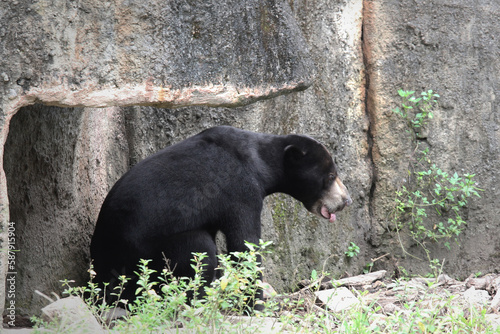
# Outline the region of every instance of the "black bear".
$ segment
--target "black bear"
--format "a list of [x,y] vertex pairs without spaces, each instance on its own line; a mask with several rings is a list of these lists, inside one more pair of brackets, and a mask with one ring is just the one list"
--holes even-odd
[[[353,202],[338,175],[335,163],[325,147],[317,141],[309,137],[300,135],[275,135],[256,133],[225,126],[211,128],[162,150],[138,163],[119,179],[107,195],[99,214],[90,247],[97,283],[109,282],[115,284],[119,275],[134,276],[139,259],[152,259],[148,267],[159,272],[165,267],[165,258],[169,260],[176,276],[191,276],[195,273],[191,267],[192,252],[207,252],[207,256],[204,277],[209,283],[213,280],[217,266],[215,237],[217,230],[225,233],[228,252],[246,251],[245,241],[257,244],[261,236],[261,212],[264,197],[275,192],[286,193],[301,201],[309,211],[331,222],[336,220],[336,213]],[[135,288],[126,288],[121,298],[133,300]]]

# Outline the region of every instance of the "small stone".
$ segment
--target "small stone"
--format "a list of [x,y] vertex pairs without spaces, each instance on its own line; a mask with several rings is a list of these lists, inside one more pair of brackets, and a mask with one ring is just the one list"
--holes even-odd
[[268,283],[267,282],[263,282],[262,284],[263,296],[264,299],[268,299],[273,297],[277,295],[277,293],[273,287]]
[[326,308],[334,312],[340,312],[360,303],[358,299],[349,289],[344,287],[339,287],[341,288],[325,290],[315,292],[316,296],[321,303],[325,305]]
[[240,329],[245,329],[245,331],[249,330],[249,332],[262,333],[283,333],[285,329],[285,325],[280,322],[276,318],[264,317],[258,317],[236,316],[231,316],[227,319],[236,327],[240,327]]
[[464,300],[468,302],[470,305],[483,306],[489,303],[489,302],[491,298],[488,292],[484,290],[476,290],[474,286],[473,286],[468,289],[468,290],[464,292],[463,296]]
[[7,73],[3,72],[0,74],[1,77],[4,82],[8,82],[9,80],[9,75],[8,77]]
[[42,309],[42,312],[46,321],[54,321],[54,320],[71,325],[72,332],[77,333],[104,333],[104,331],[95,318],[83,300],[77,297],[70,297],[66,298],[60,299],[48,305]]
[[8,98],[11,100],[15,99],[15,97],[16,99],[18,95],[17,93],[14,89],[10,89],[8,92]]
[[394,313],[396,310],[400,309],[393,303],[389,303],[383,306],[384,313],[390,313],[388,314]]

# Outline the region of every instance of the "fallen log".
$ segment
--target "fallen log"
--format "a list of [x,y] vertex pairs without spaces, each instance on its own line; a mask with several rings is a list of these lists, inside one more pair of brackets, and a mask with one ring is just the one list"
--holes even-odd
[[387,271],[385,270],[382,270],[374,272],[345,278],[337,280],[333,280],[325,284],[330,285],[330,289],[335,287],[346,286],[354,287],[358,287],[371,284],[375,281],[384,278]]
[[476,277],[472,276],[466,279],[465,283],[467,288],[474,286],[476,289],[487,290],[491,293],[490,288],[491,290],[492,284],[493,282],[500,277],[499,275],[495,275],[490,274],[480,277]]
[[315,286],[319,283],[319,290],[325,290],[330,289],[341,286],[358,287],[371,284],[375,281],[382,279],[388,271],[384,270],[374,272],[345,278],[337,280],[332,280],[327,277],[323,277],[318,280],[312,281],[307,279],[299,282],[299,289],[304,290],[310,289]]

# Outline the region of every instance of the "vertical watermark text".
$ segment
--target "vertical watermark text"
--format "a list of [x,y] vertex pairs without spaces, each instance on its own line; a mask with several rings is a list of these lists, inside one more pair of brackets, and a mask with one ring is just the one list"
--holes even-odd
[[19,250],[16,250],[16,231],[14,222],[9,222],[8,225],[7,235],[8,237],[7,241],[8,246],[7,263],[6,291],[6,296],[5,313],[8,320],[8,325],[15,328],[16,308],[16,278],[17,274],[16,267],[16,252]]

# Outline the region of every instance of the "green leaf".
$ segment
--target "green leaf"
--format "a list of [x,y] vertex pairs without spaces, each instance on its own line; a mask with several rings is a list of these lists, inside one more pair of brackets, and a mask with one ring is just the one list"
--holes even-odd
[[318,275],[317,271],[313,269],[311,273],[311,281],[316,281],[318,279]]

